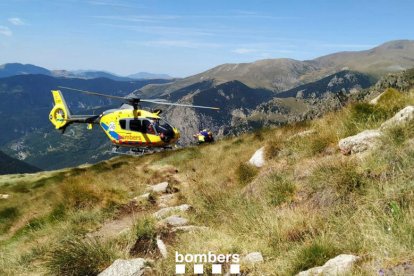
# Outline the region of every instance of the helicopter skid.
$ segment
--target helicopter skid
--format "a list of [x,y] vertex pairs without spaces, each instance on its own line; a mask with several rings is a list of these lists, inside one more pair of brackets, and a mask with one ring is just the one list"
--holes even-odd
[[111,151],[107,151],[106,153],[123,155],[136,156],[141,156],[146,154],[150,154],[166,150],[168,149],[172,149],[172,147],[153,148],[143,147],[131,148],[127,151],[121,151],[119,147],[113,147]]

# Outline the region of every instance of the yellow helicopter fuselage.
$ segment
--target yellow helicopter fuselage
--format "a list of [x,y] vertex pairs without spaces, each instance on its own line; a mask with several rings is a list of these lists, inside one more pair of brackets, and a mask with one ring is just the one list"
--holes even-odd
[[108,110],[99,115],[72,115],[60,90],[52,90],[55,105],[49,115],[49,119],[56,129],[62,130],[64,132],[67,126],[73,123],[83,123],[88,124],[88,129],[91,129],[93,124],[99,124],[114,146],[136,148],[163,147],[167,147],[176,143],[180,137],[178,129],[172,126],[159,117],[160,110],[153,112],[137,109],[127,105],[126,108]]
[[[167,124],[161,125],[159,124],[160,118],[157,113],[153,113],[145,110],[121,109],[116,110],[105,111],[100,119],[99,124],[113,144],[122,147],[163,147],[174,144],[178,141],[180,134],[177,129]],[[168,128],[168,133],[163,132]]]

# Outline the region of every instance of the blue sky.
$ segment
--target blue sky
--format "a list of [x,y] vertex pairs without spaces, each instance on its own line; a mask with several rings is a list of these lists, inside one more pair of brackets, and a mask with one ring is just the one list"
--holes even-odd
[[34,64],[52,69],[89,69],[104,70],[123,75],[144,71],[169,74],[180,77],[191,75],[224,63],[250,62],[261,59],[283,57],[304,60],[339,51],[352,51],[368,49],[387,41],[399,39],[414,39],[414,1],[392,0],[369,1],[365,0],[302,0],[269,1],[183,0],[160,1],[152,0],[132,1],[126,0],[0,0],[0,63],[17,62]]

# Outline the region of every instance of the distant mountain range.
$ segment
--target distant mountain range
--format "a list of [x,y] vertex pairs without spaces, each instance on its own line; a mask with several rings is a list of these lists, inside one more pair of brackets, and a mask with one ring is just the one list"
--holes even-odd
[[17,159],[11,157],[0,151],[0,175],[2,174],[6,174],[27,173],[32,173],[41,171],[39,168],[35,167]]
[[226,64],[221,65],[196,75],[181,79],[169,84],[153,86],[147,86],[140,90],[143,95],[160,96],[167,95],[176,91],[194,84],[208,80],[213,80],[213,84],[218,84],[236,80],[241,82],[252,88],[262,88],[270,90],[276,93],[288,90],[295,87],[309,82],[318,80],[322,78],[343,70],[349,70],[361,72],[371,76],[377,79],[384,74],[403,70],[414,67],[414,40],[399,40],[385,43],[370,50],[349,52],[341,52],[325,56],[311,60],[301,61],[290,59],[272,59],[260,60],[252,63]]
[[29,64],[13,63],[9,63],[0,65],[0,78],[13,76],[20,75],[37,74],[41,74],[49,76],[71,78],[89,79],[98,78],[107,78],[112,80],[121,81],[141,80],[146,79],[173,79],[172,77],[166,74],[156,74],[145,72],[141,72],[133,74],[126,76],[119,76],[110,72],[89,70],[78,70],[74,71],[62,70],[51,70],[41,67]]
[[[342,52],[306,61],[300,61],[289,59],[271,59],[239,64],[224,64],[188,78],[167,80],[145,80],[135,81],[120,79],[112,80],[107,77],[105,72],[78,71],[69,73],[83,77],[63,77],[67,71],[47,74],[41,67],[13,65],[3,66],[0,72],[20,72],[18,76],[0,78],[0,115],[9,119],[0,121],[0,131],[8,135],[0,135],[0,148],[8,154],[43,169],[53,169],[101,160],[108,157],[103,153],[108,146],[105,135],[95,128],[92,132],[87,132],[83,126],[71,126],[63,136],[54,130],[48,119],[48,114],[52,104],[50,91],[59,85],[124,96],[131,92],[143,98],[162,98],[170,101],[220,107],[220,111],[216,111],[175,107],[164,108],[163,116],[182,131],[181,144],[189,144],[194,133],[203,128],[209,128],[217,135],[237,134],[260,127],[278,125],[312,118],[330,110],[341,107],[341,97],[359,93],[376,82],[382,75],[414,67],[414,41],[402,40],[389,42],[369,50],[354,52]],[[109,106],[119,104],[109,100],[64,92],[74,113],[85,112],[93,112],[97,114]],[[26,75],[36,71],[36,75]],[[98,76],[105,78],[93,78]]]

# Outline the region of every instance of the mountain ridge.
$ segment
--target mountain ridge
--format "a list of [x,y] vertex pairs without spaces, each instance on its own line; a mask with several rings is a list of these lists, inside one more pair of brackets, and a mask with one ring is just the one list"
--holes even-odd
[[50,70],[46,68],[35,65],[30,64],[14,63],[6,63],[1,65],[0,66],[0,78],[9,77],[19,75],[37,74],[41,74],[49,76],[71,78],[91,79],[96,78],[106,78],[118,81],[131,81],[136,80],[159,79],[172,79],[174,78],[166,74],[157,74],[146,72],[141,72],[133,74],[126,76],[120,76],[116,74],[110,72],[98,70]]
[[11,174],[32,173],[39,172],[42,170],[38,168],[20,160],[13,158],[1,151],[0,152],[0,175],[5,174]]
[[370,75],[378,79],[384,74],[411,68],[414,67],[414,40],[397,40],[384,43],[376,47],[362,51],[352,51],[335,53],[319,57],[312,60],[306,60],[302,61],[287,58],[258,60],[250,63],[231,63],[219,65],[203,72],[181,79],[169,84],[143,87],[140,92],[144,95],[149,95],[158,97],[201,81],[212,80],[217,84],[229,81],[236,80],[240,81],[253,88],[263,88],[271,90],[276,93],[290,89],[308,82],[317,80],[334,73],[345,69],[356,71]]

